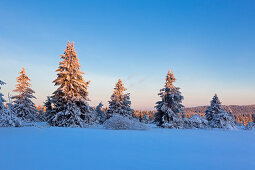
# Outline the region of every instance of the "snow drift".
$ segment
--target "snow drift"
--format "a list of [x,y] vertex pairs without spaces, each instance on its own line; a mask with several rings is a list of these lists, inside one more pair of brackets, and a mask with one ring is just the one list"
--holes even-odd
[[113,114],[113,116],[104,122],[103,127],[107,129],[118,130],[145,130],[149,128],[144,124],[141,123],[135,119],[129,119],[128,117],[122,116],[118,114]]

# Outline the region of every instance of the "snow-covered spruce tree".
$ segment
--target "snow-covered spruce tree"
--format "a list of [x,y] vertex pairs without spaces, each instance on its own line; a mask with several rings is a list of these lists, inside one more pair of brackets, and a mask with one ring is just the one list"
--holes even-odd
[[106,115],[104,111],[102,109],[103,105],[101,101],[96,108],[96,117],[99,123],[102,124],[106,119]]
[[181,95],[180,88],[174,86],[173,84],[176,80],[174,76],[173,72],[169,71],[167,74],[166,79],[165,86],[164,88],[160,90],[159,96],[161,97],[161,101],[157,102],[155,107],[157,111],[154,116],[154,120],[157,124],[159,126],[165,128],[183,128],[183,122],[179,113],[183,112],[183,105],[181,104],[184,97]]
[[207,108],[206,113],[205,115],[209,125],[212,128],[216,128],[231,129],[235,129],[235,121],[233,116],[231,112],[227,112],[221,107],[221,103],[216,93],[215,95],[211,101],[211,105]]
[[150,121],[147,115],[145,113],[141,121],[141,122],[146,124],[150,123]]
[[223,111],[224,111],[221,106],[221,103],[217,95],[218,94],[215,94],[210,103],[212,104],[207,108],[207,110],[205,116],[208,121],[211,121],[213,119],[213,115],[217,113],[219,113]]
[[[6,102],[4,98],[3,97],[4,95],[0,92],[0,110],[4,109],[5,107],[4,102]],[[0,80],[0,89],[1,91],[1,85],[4,85],[6,83]]]
[[243,128],[246,130],[251,130],[255,129],[255,122],[250,122]]
[[[3,97],[3,94],[0,92],[0,127],[8,127],[12,126],[14,127],[18,127],[22,125],[22,121],[18,118],[16,116],[9,107],[9,110],[4,104],[4,102],[6,102]],[[1,91],[1,85],[2,85],[6,84],[4,82],[0,80],[0,89]]]
[[129,93],[125,94],[124,91],[126,91],[126,89],[123,84],[121,79],[119,79],[115,86],[114,91],[109,102],[109,108],[107,112],[107,114],[108,118],[112,116],[114,114],[119,114],[123,116],[131,118],[132,116],[133,118],[133,112],[134,114],[133,108],[132,110],[130,106],[131,104]]
[[82,74],[84,74],[80,69],[80,65],[78,57],[76,52],[74,48],[74,43],[68,42],[63,56],[62,54],[60,58],[64,60],[59,63],[59,67],[56,71],[58,72],[56,80],[54,80],[55,86],[60,86],[53,94],[51,101],[53,105],[50,118],[48,123],[53,126],[68,127],[85,127],[86,125],[93,124],[95,118],[95,114],[93,109],[87,104],[88,98],[88,92],[87,90],[89,82],[90,81],[86,82],[83,78]]
[[52,115],[52,110],[53,110],[51,97],[49,96],[47,96],[47,99],[44,103],[45,110],[45,114],[43,115],[45,115],[45,119],[46,121],[50,120],[50,118]]
[[23,121],[27,122],[31,122],[38,121],[38,115],[37,110],[34,103],[30,100],[36,97],[32,94],[36,93],[31,89],[31,84],[28,82],[31,81],[27,75],[26,74],[24,67],[23,67],[20,73],[20,76],[17,77],[17,81],[18,83],[15,90],[12,90],[17,93],[19,93],[18,94],[12,97],[14,99],[13,104],[13,110],[17,116],[18,117],[20,117]]

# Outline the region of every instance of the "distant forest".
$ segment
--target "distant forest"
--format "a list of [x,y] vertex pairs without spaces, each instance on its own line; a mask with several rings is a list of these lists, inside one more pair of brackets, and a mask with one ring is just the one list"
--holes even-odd
[[[241,106],[237,105],[233,105],[225,106],[227,105],[222,105],[222,106],[226,111],[230,111],[234,114],[255,114],[255,105],[245,105]],[[206,111],[207,107],[208,106],[199,106],[195,107],[189,107],[184,109],[184,113],[188,114],[191,113],[204,113]]]
[[[232,112],[236,121],[245,125],[247,125],[249,121],[250,122],[254,122],[255,120],[255,105],[222,105],[222,108],[228,112]],[[199,114],[199,115],[204,117],[205,116],[205,112],[207,108],[207,106],[198,106],[196,107],[190,107],[184,108],[184,110],[183,115],[188,118],[192,116],[192,115]],[[134,112],[134,116],[141,120],[143,119],[145,115],[151,120],[153,120],[153,116],[156,111],[149,111],[135,110]]]

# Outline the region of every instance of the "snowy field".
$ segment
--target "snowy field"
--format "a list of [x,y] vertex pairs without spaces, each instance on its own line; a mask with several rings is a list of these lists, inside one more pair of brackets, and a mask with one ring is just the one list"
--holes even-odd
[[207,170],[212,169],[216,170],[251,169],[255,170],[255,131],[250,131],[238,130],[234,131],[214,130],[180,130],[160,129],[154,128],[150,130],[141,131],[127,130],[109,130],[81,128],[56,128],[58,127],[44,128],[26,127],[24,128],[0,128],[0,169],[3,170],[52,170],[69,170],[84,169],[88,170],[101,169],[111,170],[136,169],[183,169],[196,170],[200,169]]

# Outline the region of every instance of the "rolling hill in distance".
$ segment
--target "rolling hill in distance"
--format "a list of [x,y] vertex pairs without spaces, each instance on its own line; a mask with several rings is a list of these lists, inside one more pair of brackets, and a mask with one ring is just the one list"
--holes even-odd
[[[255,104],[253,105],[222,105],[223,109],[227,110],[225,111],[230,111],[234,114],[255,114]],[[208,106],[197,106],[195,107],[188,107],[184,109],[184,112],[188,114],[189,113],[205,113],[206,110]]]

